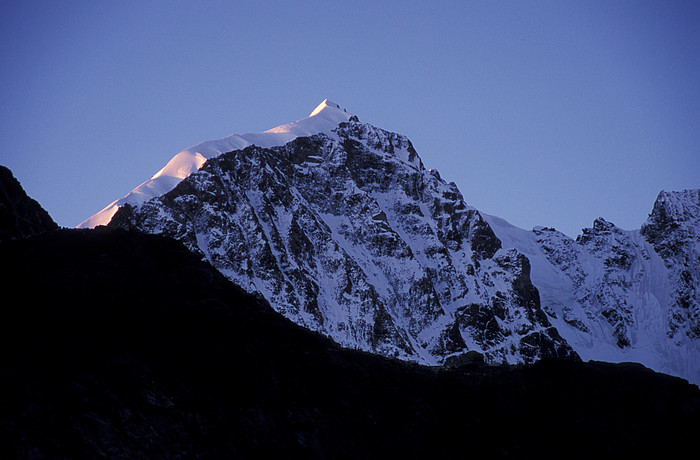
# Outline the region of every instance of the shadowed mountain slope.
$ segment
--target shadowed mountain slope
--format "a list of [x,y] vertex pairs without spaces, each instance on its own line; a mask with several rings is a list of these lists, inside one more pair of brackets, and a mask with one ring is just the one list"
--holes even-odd
[[40,204],[28,196],[17,179],[13,175],[10,169],[0,165],[0,242],[15,238],[23,237],[46,231],[55,230],[58,226]]
[[656,373],[637,365],[544,360],[531,365],[501,366],[469,365],[455,369],[425,367],[342,348],[323,337],[293,324],[272,310],[266,302],[243,292],[179,243],[159,236],[102,228],[94,230],[62,230],[0,244],[0,259],[11,273],[0,278],[2,296],[0,329],[0,458],[260,458],[271,454],[308,458],[433,458],[445,455],[456,457],[575,458],[601,454],[677,454],[692,446],[700,418],[700,390],[683,380]]

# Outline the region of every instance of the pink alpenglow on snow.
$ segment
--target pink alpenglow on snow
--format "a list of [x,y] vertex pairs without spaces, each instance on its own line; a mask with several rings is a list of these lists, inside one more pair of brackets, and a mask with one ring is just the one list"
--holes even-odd
[[218,156],[223,153],[241,149],[253,145],[265,148],[283,145],[298,137],[309,136],[320,133],[330,134],[340,123],[349,121],[352,116],[338,105],[326,99],[314,109],[308,117],[270,129],[261,133],[233,134],[218,140],[206,141],[184,150],[173,157],[161,170],[123,197],[111,203],[103,209],[78,225],[78,228],[92,228],[109,223],[119,207],[127,204],[138,206],[155,197],[161,196],[171,190],[181,181],[202,167],[207,160]]

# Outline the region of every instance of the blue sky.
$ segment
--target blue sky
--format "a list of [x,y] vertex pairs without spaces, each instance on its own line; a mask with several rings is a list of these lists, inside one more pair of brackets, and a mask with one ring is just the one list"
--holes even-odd
[[64,2],[23,0],[3,2],[0,8],[0,132],[3,142],[0,159],[61,226],[74,226],[156,173],[177,152],[200,142],[234,133],[257,132],[304,117],[327,97],[365,121],[409,136],[427,167],[439,169],[443,178],[457,183],[468,204],[524,228],[550,225],[574,237],[599,215],[626,229],[638,228],[645,220],[659,191],[700,188],[700,2],[675,1],[537,1],[373,2],[93,1]]

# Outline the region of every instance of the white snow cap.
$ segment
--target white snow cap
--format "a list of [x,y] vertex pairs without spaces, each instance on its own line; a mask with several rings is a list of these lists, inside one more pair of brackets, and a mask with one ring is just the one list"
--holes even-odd
[[308,117],[312,117],[316,115],[322,111],[326,108],[333,108],[340,109],[339,105],[326,99],[314,109]]
[[206,141],[178,153],[164,167],[148,180],[137,187],[124,197],[113,202],[103,209],[80,224],[77,228],[91,228],[109,223],[119,207],[127,203],[136,206],[170,191],[181,181],[202,167],[207,160],[218,156],[223,153],[241,149],[251,145],[267,148],[286,144],[298,137],[309,136],[320,133],[329,133],[338,127],[340,123],[349,121],[352,116],[337,104],[326,99],[315,108],[308,117],[270,129],[261,133],[233,134],[218,140]]

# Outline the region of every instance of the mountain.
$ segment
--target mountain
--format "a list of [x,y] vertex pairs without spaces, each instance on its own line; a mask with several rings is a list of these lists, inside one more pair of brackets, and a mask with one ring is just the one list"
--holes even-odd
[[[262,294],[276,310],[301,325],[319,331],[346,346],[426,364],[451,364],[467,358],[466,352],[480,352],[489,363],[526,363],[548,357],[640,362],[657,370],[700,382],[698,326],[698,191],[662,193],[643,229],[627,232],[600,218],[575,241],[551,228],[520,229],[468,206],[455,184],[444,181],[437,171],[426,169],[408,138],[364,123],[326,100],[309,117],[257,135],[231,136],[183,151],[146,184],[86,221],[85,226],[108,221],[110,226],[166,235],[177,239],[247,291]],[[144,195],[142,190],[160,190],[149,183],[169,177],[167,193]]]
[[668,335],[672,337],[700,339],[700,190],[687,190],[680,192],[661,192],[647,221],[641,228],[641,233],[653,246],[656,252],[663,257],[665,266],[669,269],[672,301],[668,324]]
[[282,145],[300,136],[307,136],[322,132],[330,132],[337,127],[339,123],[347,121],[352,117],[334,103],[325,99],[312,113],[309,117],[259,133],[243,134],[244,135],[232,134],[222,139],[204,142],[178,153],[159,171],[124,197],[113,202],[97,213],[78,225],[78,228],[91,228],[109,223],[118,208],[126,204],[139,205],[152,198],[160,196],[173,189],[175,185],[200,168],[207,160],[226,152],[243,148],[254,144],[261,147],[268,147]]
[[627,231],[599,218],[575,240],[551,228],[536,228],[530,231],[519,229],[496,217],[485,216],[504,245],[518,247],[533,264],[532,278],[539,291],[542,304],[552,323],[583,359],[596,359],[616,362],[627,361],[640,362],[659,371],[681,376],[700,383],[700,301],[697,293],[700,289],[700,190],[687,190],[679,192],[661,192],[646,223],[639,230]]
[[8,168],[0,165],[0,242],[32,235],[57,229],[57,225],[46,211],[34,200],[27,195],[19,182]]
[[[530,263],[515,249],[504,249],[478,211],[466,205],[457,187],[442,180],[437,172],[426,170],[408,139],[350,118],[331,131],[299,137],[283,145],[266,148],[255,145],[225,153],[211,159],[167,193],[137,206],[123,205],[109,225],[177,238],[246,290],[260,293],[280,312],[301,325],[326,334],[343,345],[426,364],[439,364],[473,350],[484,354],[489,362],[530,362],[544,357],[579,358],[550,324],[529,277]],[[320,116],[337,119],[346,112],[325,103],[305,121]]]
[[0,279],[2,318],[0,340],[0,457],[22,459],[53,458],[341,458],[473,458],[590,458],[597,455],[680,457],[693,448],[700,415],[700,391],[696,385],[635,365],[546,359],[530,365],[502,365],[468,364],[457,368],[427,367],[342,348],[323,336],[296,325],[273,311],[262,298],[245,293],[180,243],[160,236],[100,227],[94,230],[59,230],[0,243],[0,257],[6,272]]

